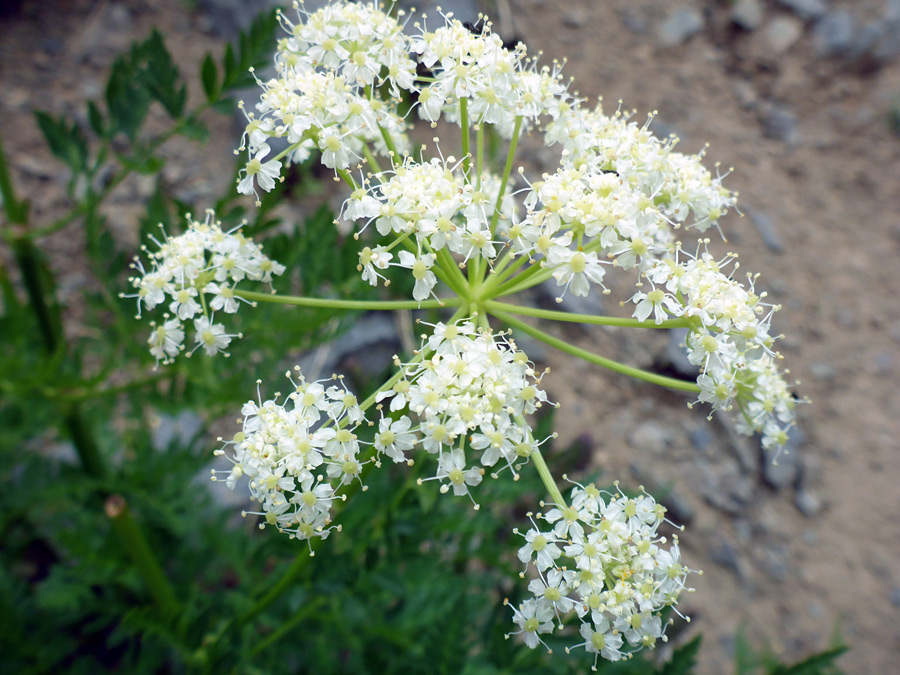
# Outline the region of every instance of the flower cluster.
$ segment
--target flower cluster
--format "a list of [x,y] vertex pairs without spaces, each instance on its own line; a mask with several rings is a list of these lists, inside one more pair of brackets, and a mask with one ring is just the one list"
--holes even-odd
[[[437,474],[432,478],[442,482],[442,492],[452,491],[457,495],[467,495],[469,487],[481,482],[485,467],[493,467],[500,462],[517,474],[517,463],[528,459],[537,445],[530,427],[524,418],[547,402],[546,394],[538,387],[534,369],[523,352],[517,350],[514,343],[487,331],[477,332],[470,322],[456,324],[437,324],[424,346],[430,354],[428,358],[404,366],[404,376],[390,388],[379,393],[376,400],[390,400],[390,410],[394,412],[406,411],[397,421],[383,420],[376,441],[376,448],[398,461],[406,460],[403,452],[418,444],[427,452],[438,457]],[[480,454],[479,466],[475,465],[470,456],[473,450]],[[398,439],[403,439],[403,447],[397,445]],[[413,417],[418,425],[412,428]]]
[[237,335],[227,333],[223,324],[214,322],[216,312],[235,314],[243,300],[235,292],[237,285],[244,280],[261,281],[271,284],[273,275],[279,275],[285,270],[284,266],[266,257],[258,246],[236,230],[223,231],[210,210],[204,222],[196,221],[187,213],[188,229],[182,236],[170,237],[163,231],[163,241],[152,239],[157,248],[154,252],[143,246],[152,266],[148,272],[138,256],[131,267],[139,273],[129,279],[137,294],[121,296],[138,298],[138,319],[142,309],[152,310],[159,306],[167,307],[170,313],[165,314],[162,324],[154,326],[148,341],[151,352],[158,362],[169,363],[184,349],[186,322],[193,323],[195,344],[190,354],[202,347],[209,356],[224,351]]
[[532,596],[513,609],[514,621],[520,629],[511,634],[521,634],[529,648],[543,643],[541,636],[552,632],[557,623],[561,629],[564,617],[574,613],[580,622],[580,636],[584,640],[571,648],[582,648],[598,657],[617,662],[665,638],[665,626],[659,616],[660,609],[676,605],[689,570],[682,565],[677,539],[666,549],[666,539],[658,534],[666,510],[647,495],[630,498],[621,493],[606,495],[591,484],[573,488],[569,506],[556,506],[537,518],[547,524],[543,529],[536,524],[524,534],[525,544],[518,550],[519,559],[533,569],[535,575],[527,587]]
[[[359,162],[370,148],[382,155],[405,148],[404,130],[406,125],[396,111],[396,94],[413,86],[415,64],[408,56],[409,44],[397,21],[373,5],[337,3],[326,7],[308,16],[306,21],[295,24],[280,13],[280,21],[290,36],[279,41],[275,62],[276,77],[260,84],[264,91],[256,108],[258,115],[250,113],[241,148],[252,156],[239,178],[238,191],[244,194],[257,194],[255,184],[265,191],[271,190],[280,176],[283,157],[295,163],[305,160],[314,149],[320,151],[323,165],[336,170],[344,170]],[[285,151],[269,160],[269,140],[284,137],[290,145]],[[385,83],[395,97],[384,101],[376,92]],[[390,148],[385,139],[392,139]]]
[[690,330],[686,342],[689,361],[701,370],[697,383],[700,388],[699,401],[707,403],[715,410],[729,410],[736,404],[742,412],[738,429],[745,434],[762,433],[765,447],[780,447],[786,442],[788,429],[793,423],[795,402],[784,379],[774,363],[778,356],[772,349],[776,338],[769,334],[771,318],[778,307],[764,302],[766,293],[756,294],[753,287],[755,277],[749,277],[749,290],[724,272],[736,257],[732,255],[717,261],[705,249],[692,256],[678,249],[676,255],[657,262],[644,275],[652,290],[639,292],[631,299],[636,303],[635,316],[646,319],[652,311],[658,323],[667,317],[688,319]]
[[[242,408],[243,428],[215,454],[227,456],[232,465],[225,481],[232,490],[241,477],[248,476],[251,499],[259,503],[264,522],[299,539],[326,538],[330,532],[332,505],[337,500],[340,487],[358,479],[363,466],[356,430],[364,418],[356,398],[345,386],[340,378],[311,382],[306,381],[296,366],[297,381],[289,371],[287,377],[294,388],[282,404],[277,399],[249,401]],[[218,472],[213,470],[213,480],[218,480]]]
[[[393,171],[378,175],[380,182],[363,183],[344,204],[343,217],[351,221],[363,221],[362,232],[373,222],[378,233],[383,237],[396,237],[390,245],[364,249],[360,254],[360,266],[364,279],[375,286],[381,275],[377,272],[391,265],[410,269],[416,281],[412,297],[420,301],[428,298],[438,279],[431,270],[440,251],[447,250],[459,256],[464,263],[477,256],[491,262],[498,255],[500,242],[492,239],[492,219],[495,213],[494,199],[499,189],[499,178],[484,173],[477,183],[469,182],[458,164],[452,165],[453,157],[446,160],[436,158],[420,164],[408,157]],[[514,218],[515,202],[507,191],[500,205],[502,214],[507,218]],[[408,242],[407,249],[400,251],[398,262],[392,264],[394,246]]]

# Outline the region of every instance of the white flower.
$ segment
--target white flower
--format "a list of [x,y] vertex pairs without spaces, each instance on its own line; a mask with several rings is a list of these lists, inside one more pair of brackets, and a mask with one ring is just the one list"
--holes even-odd
[[426,300],[431,294],[433,289],[437,282],[437,278],[431,270],[435,260],[434,255],[430,254],[423,254],[417,257],[408,251],[401,251],[399,254],[399,266],[411,269],[415,282],[413,293],[413,298],[418,301]]
[[267,192],[274,188],[276,180],[280,179],[281,161],[273,160],[263,163],[270,150],[268,144],[262,143],[259,148],[254,158],[249,161],[244,169],[244,177],[239,180],[237,189],[239,193],[248,195],[252,193],[258,197],[254,185],[255,178],[260,188]]
[[168,362],[182,350],[182,344],[184,337],[184,332],[181,323],[176,319],[170,319],[160,326],[154,328],[148,340],[151,354],[159,361]]
[[202,346],[208,355],[214,355],[218,352],[223,351],[230,343],[233,336],[225,334],[225,327],[221,324],[212,324],[209,318],[204,316],[194,320],[195,334],[195,339],[198,348]]
[[375,437],[374,446],[379,453],[385,454],[397,463],[406,461],[405,452],[412,450],[417,440],[416,435],[410,431],[411,421],[409,417],[404,415],[393,421],[389,418],[382,418],[379,424],[379,430]]

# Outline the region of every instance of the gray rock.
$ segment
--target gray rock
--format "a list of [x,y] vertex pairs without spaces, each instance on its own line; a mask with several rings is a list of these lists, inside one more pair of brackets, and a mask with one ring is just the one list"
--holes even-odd
[[900,0],[886,0],[883,18],[884,22],[900,22]]
[[787,443],[780,449],[768,449],[761,446],[762,475],[765,482],[772,487],[780,490],[796,484],[800,478],[801,466],[799,455],[799,450],[806,440],[805,433],[796,425],[789,429]]
[[350,370],[365,376],[375,376],[380,374],[391,364],[391,357],[401,349],[400,339],[395,324],[388,313],[370,313],[364,315],[347,331],[334,340],[301,357],[298,362],[307,379],[311,380],[329,376],[334,372]]
[[782,583],[787,579],[789,570],[787,559],[787,552],[782,546],[768,546],[763,550],[762,567],[769,578],[778,583]]
[[698,467],[701,481],[698,491],[710,505],[732,515],[738,515],[751,503],[753,496],[753,484],[751,480],[741,469],[736,461],[718,463],[714,465],[708,462],[701,463]]
[[794,503],[798,510],[805,516],[809,518],[815,517],[822,513],[825,507],[825,503],[822,497],[816,492],[807,488],[803,488],[798,490],[794,497]]
[[676,46],[684,43],[703,29],[704,21],[700,12],[693,8],[683,7],[672,10],[658,26],[657,35],[664,46]]
[[827,12],[828,8],[826,4],[823,0],[779,0],[779,4],[791,11],[803,20],[815,20],[824,16]]
[[685,347],[685,341],[689,332],[687,328],[677,328],[669,330],[668,341],[665,350],[665,357],[667,364],[673,368],[678,374],[692,378],[696,377],[700,371],[698,367],[690,363],[688,359]]
[[836,368],[830,362],[815,362],[810,365],[809,369],[813,377],[818,380],[831,380],[835,378],[837,374]]
[[173,445],[187,446],[202,432],[204,425],[202,418],[190,411],[183,411],[175,416],[164,414],[158,416],[158,425],[153,429],[151,443],[154,449],[161,451],[166,449]]
[[784,249],[783,243],[777,232],[777,228],[773,221],[762,211],[748,209],[751,221],[765,244],[769,250],[775,253],[782,253]]
[[762,128],[764,136],[791,144],[796,142],[796,116],[786,108],[780,105],[773,105],[768,106],[762,117]]
[[766,45],[773,54],[779,55],[785,52],[799,40],[803,33],[803,24],[798,19],[788,16],[782,16],[774,19],[765,27],[763,35]]
[[619,14],[620,20],[627,29],[633,33],[640,35],[646,35],[649,31],[648,23],[645,16],[632,8],[623,9]]
[[[555,280],[551,279],[536,287],[536,294],[540,303],[545,304],[550,308],[557,311],[563,311],[572,313],[597,315],[605,313],[604,295],[600,289],[592,288],[587,296],[576,296],[568,291],[565,296],[561,296],[565,286],[558,286]],[[561,301],[556,300],[561,297]]]
[[670,440],[671,434],[667,428],[660,424],[650,421],[639,424],[629,435],[628,440],[629,444],[637,450],[645,452],[658,454],[663,452],[666,448]]
[[820,56],[827,56],[847,55],[854,51],[857,29],[855,20],[850,12],[846,10],[840,10],[825,16],[816,23],[813,29],[813,45]]
[[688,435],[691,442],[695,449],[704,454],[706,454],[712,445],[714,440],[714,436],[707,426],[703,425],[695,428],[689,431]]
[[762,23],[764,15],[764,10],[759,0],[737,0],[732,7],[730,15],[732,22],[744,29],[750,31],[757,29]]
[[900,584],[895,584],[891,589],[889,597],[890,597],[890,601],[893,606],[900,608]]
[[886,63],[894,61],[900,56],[900,18],[896,18],[878,25],[879,33],[875,42],[872,48],[872,55],[881,63]]
[[739,577],[744,578],[744,572],[740,557],[736,549],[730,542],[722,540],[714,543],[709,546],[707,550],[707,555],[713,563],[719,565],[736,573]]

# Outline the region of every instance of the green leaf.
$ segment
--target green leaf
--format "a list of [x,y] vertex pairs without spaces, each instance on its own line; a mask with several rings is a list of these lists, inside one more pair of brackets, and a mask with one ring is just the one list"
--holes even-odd
[[70,167],[74,173],[82,172],[86,168],[88,154],[87,143],[83,133],[74,122],[68,123],[64,116],[57,119],[42,111],[36,111],[35,116],[39,127],[52,153]]
[[211,54],[207,53],[203,61],[201,68],[201,80],[203,88],[209,102],[213,102],[217,98],[218,92],[218,88],[217,84],[218,80],[217,68]]
[[792,665],[778,665],[768,670],[769,675],[823,675],[834,672],[833,667],[837,658],[849,649],[845,646],[839,646],[816,654],[802,661]]
[[181,80],[179,72],[170,54],[166,48],[162,36],[157,30],[153,30],[150,37],[138,46],[134,55],[136,60],[142,62],[141,78],[151,97],[159,102],[170,116],[174,118],[180,117],[184,111],[187,95],[186,85]]
[[102,113],[96,104],[92,101],[88,101],[87,105],[89,122],[94,133],[102,137],[106,135],[106,125]]
[[105,96],[110,119],[110,130],[111,136],[122,131],[129,139],[134,140],[146,116],[149,107],[150,99],[148,94],[139,77],[139,68],[132,57],[120,56],[113,64],[106,88]]
[[271,11],[260,15],[246,31],[241,33],[238,40],[238,46],[237,53],[230,44],[226,48],[223,61],[224,76],[221,87],[223,91],[253,85],[253,79],[248,71],[252,68],[259,68],[266,65],[273,50],[275,29],[278,25],[277,12]]
[[687,675],[691,673],[696,663],[696,659],[703,636],[699,635],[691,641],[674,652],[671,659],[660,669],[659,675]]
[[203,123],[196,119],[188,119],[181,127],[180,133],[184,136],[193,140],[201,142],[205,142],[209,136],[209,130]]

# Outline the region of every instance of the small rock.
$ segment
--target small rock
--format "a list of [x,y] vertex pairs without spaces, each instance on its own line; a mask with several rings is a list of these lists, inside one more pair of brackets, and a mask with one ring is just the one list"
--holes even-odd
[[887,0],[885,6],[883,18],[884,22],[900,22],[900,0]]
[[796,116],[786,108],[782,106],[773,104],[769,106],[762,119],[762,128],[764,136],[768,138],[776,139],[792,145],[796,142]]
[[714,440],[713,435],[706,426],[699,426],[689,431],[688,435],[691,442],[695,449],[704,454],[708,451]]
[[872,49],[873,57],[882,63],[885,63],[893,61],[900,57],[900,17],[886,22],[879,26],[879,33],[875,43]]
[[751,221],[765,244],[769,250],[775,253],[782,253],[784,249],[784,245],[777,233],[777,228],[771,219],[764,213],[760,211],[748,209]]
[[881,352],[875,356],[875,375],[881,375],[890,374],[894,368],[894,355],[889,352]]
[[783,547],[779,546],[767,546],[763,554],[762,568],[773,581],[780,583],[786,581],[788,574],[787,553]]
[[803,31],[803,25],[798,19],[787,16],[774,18],[766,27],[763,36],[765,42],[769,49],[775,54],[782,54],[795,44],[801,38]]
[[900,607],[900,585],[895,584],[892,588],[890,592],[890,603],[896,607]]
[[[568,292],[561,296],[565,287],[557,285],[556,281],[551,279],[536,287],[539,302],[548,306],[555,310],[579,314],[588,314],[595,315],[604,313],[604,295],[595,288],[586,296],[577,296],[572,293]],[[562,296],[561,302],[556,300]]]
[[152,431],[151,443],[153,448],[159,451],[167,450],[171,445],[182,446],[188,446],[203,429],[204,425],[202,418],[190,411],[183,411],[176,415],[161,414],[156,419],[156,424]]
[[757,29],[762,23],[764,12],[759,0],[737,0],[732,7],[730,15],[732,22],[744,29],[750,31]]
[[634,448],[641,451],[659,454],[663,452],[666,448],[670,439],[670,434],[667,428],[661,425],[651,421],[642,423],[628,435],[628,441]]
[[585,23],[588,17],[586,12],[582,8],[576,7],[564,13],[563,18],[563,24],[567,27],[577,29],[582,27]]
[[788,431],[788,441],[781,449],[769,449],[761,446],[762,475],[765,482],[772,487],[780,490],[795,484],[799,480],[801,469],[799,454],[799,449],[806,441],[805,435],[799,427],[793,426]]
[[725,568],[733,571],[740,577],[744,577],[740,558],[736,549],[730,542],[722,541],[713,544],[708,547],[707,554],[712,562]]
[[300,357],[299,364],[305,375],[311,379],[326,377],[339,370],[339,365],[347,359],[364,352],[366,358],[354,359],[351,365],[365,376],[378,376],[390,365],[392,355],[398,352],[401,347],[396,325],[387,313],[370,313],[361,316],[348,331],[340,335],[334,340]]
[[846,10],[840,10],[824,17],[815,24],[813,31],[813,44],[820,56],[846,55],[852,52],[855,44],[856,26],[853,16]]
[[668,365],[681,375],[694,378],[700,373],[699,368],[689,361],[685,347],[685,343],[689,330],[686,328],[677,328],[669,330],[668,341],[665,350],[665,358]]
[[835,378],[837,374],[837,370],[831,363],[825,362],[815,362],[810,365],[809,369],[813,377],[817,380],[827,381]]
[[657,33],[660,40],[665,46],[676,46],[682,44],[701,31],[704,25],[703,17],[699,11],[693,8],[682,7],[671,11],[658,27]]
[[649,32],[647,18],[631,8],[619,12],[620,20],[627,29],[633,33],[640,35],[644,35]]
[[827,12],[827,6],[823,0],[779,0],[779,4],[791,11],[803,20],[816,20],[824,16]]
[[740,105],[745,109],[753,109],[757,104],[758,99],[756,91],[752,84],[745,80],[735,80],[732,84],[733,91]]
[[808,518],[812,518],[817,516],[824,510],[825,506],[824,500],[815,492],[807,488],[802,488],[795,493],[794,501],[795,505],[802,514]]

